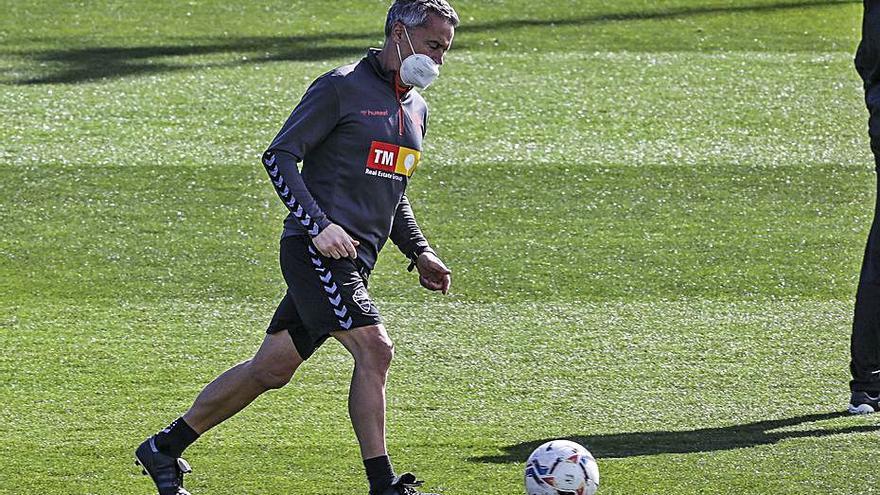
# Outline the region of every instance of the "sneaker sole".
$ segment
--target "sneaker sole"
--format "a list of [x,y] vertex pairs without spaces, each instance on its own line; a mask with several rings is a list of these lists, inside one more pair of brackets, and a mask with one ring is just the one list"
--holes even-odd
[[[136,453],[134,457],[134,462],[135,466],[140,467],[142,475],[149,477],[151,480],[155,481],[145,468],[143,463],[137,455]],[[191,495],[190,493],[181,487],[179,489],[179,494],[184,495]],[[188,469],[187,472],[191,472],[191,469]]]
[[851,414],[862,415],[867,414],[871,414],[877,412],[871,405],[867,404],[861,404],[857,406],[850,404],[847,411]]
[[135,455],[134,462],[135,466],[139,467],[141,470],[142,475],[147,476],[149,476],[149,474],[145,468],[144,468],[142,463],[140,459],[136,456]]

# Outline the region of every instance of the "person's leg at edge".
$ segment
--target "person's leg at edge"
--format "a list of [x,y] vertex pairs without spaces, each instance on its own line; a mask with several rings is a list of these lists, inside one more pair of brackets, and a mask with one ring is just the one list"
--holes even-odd
[[391,484],[394,478],[394,472],[387,452],[385,423],[386,405],[385,386],[388,372],[394,353],[393,344],[382,324],[356,328],[348,331],[333,332],[332,334],[353,356],[355,364],[349,391],[349,412],[354,431],[358,440],[372,495],[383,493]]
[[[878,197],[875,209],[875,216],[866,246],[857,292],[851,340],[851,361],[850,366],[853,379],[850,383],[851,392],[866,392],[875,397],[880,393],[880,268],[880,217],[880,197]],[[880,182],[878,182],[878,195],[880,195]]]
[[[850,387],[852,394],[850,412],[873,412],[879,408],[876,398],[880,389],[880,196],[876,200],[874,218],[866,246],[857,291],[851,341],[851,357],[850,368],[852,376]],[[869,114],[869,132],[872,150],[878,171],[880,171],[880,5],[866,0],[862,30],[862,39],[857,52],[855,62],[856,68],[865,83],[865,99]],[[880,177],[876,194],[880,195]]]
[[187,412],[167,428],[156,435],[156,443],[158,448],[165,453],[174,457],[179,457],[183,451],[203,433],[237,413],[266,391],[280,388],[288,383],[303,360],[294,345],[290,335],[286,330],[275,333],[267,334],[253,358],[237,365],[220,375],[203,389]]

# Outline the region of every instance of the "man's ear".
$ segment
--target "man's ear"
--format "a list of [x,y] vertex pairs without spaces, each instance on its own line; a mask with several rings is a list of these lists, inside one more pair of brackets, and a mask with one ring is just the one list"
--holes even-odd
[[403,24],[399,21],[395,21],[391,28],[390,37],[391,41],[396,43],[400,43],[404,35],[403,30]]

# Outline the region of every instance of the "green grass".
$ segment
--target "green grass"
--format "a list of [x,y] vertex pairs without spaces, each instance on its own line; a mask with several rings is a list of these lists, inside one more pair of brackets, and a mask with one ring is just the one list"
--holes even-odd
[[[409,190],[420,224],[454,271],[453,294],[445,298],[421,290],[393,246],[384,251],[370,285],[398,349],[389,384],[389,441],[396,466],[415,470],[442,494],[520,494],[523,460],[540,441],[565,436],[582,442],[599,457],[603,494],[875,493],[880,419],[839,416],[847,398],[849,327],[857,273],[872,210],[874,183],[860,83],[851,64],[861,20],[858,1],[587,1],[456,1],[463,22],[439,82],[424,94],[433,108],[423,163]],[[257,159],[312,79],[380,43],[386,0],[319,2],[22,2],[0,1],[0,230],[0,485],[0,494],[147,494],[151,485],[129,464],[134,445],[184,411],[208,380],[252,354],[284,288],[277,264],[277,244],[284,212]],[[340,346],[328,342],[285,389],[267,395],[196,443],[186,454],[197,470],[187,483],[194,494],[349,494],[367,491],[345,403],[351,360]]]

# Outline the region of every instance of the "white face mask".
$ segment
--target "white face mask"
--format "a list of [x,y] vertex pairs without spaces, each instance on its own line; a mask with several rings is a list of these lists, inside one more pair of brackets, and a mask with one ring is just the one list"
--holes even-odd
[[399,45],[397,44],[398,55],[401,61],[400,74],[401,81],[406,85],[413,86],[424,89],[434,82],[439,75],[439,66],[427,55],[415,53],[411,40],[405,27],[404,30],[412,52],[412,54],[405,59],[402,58]]

